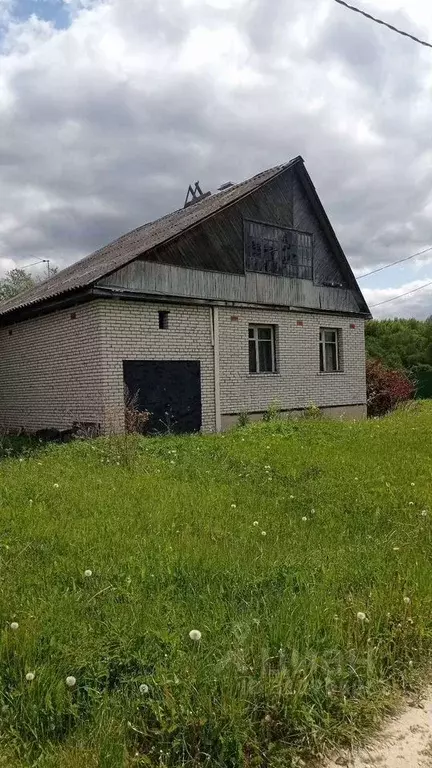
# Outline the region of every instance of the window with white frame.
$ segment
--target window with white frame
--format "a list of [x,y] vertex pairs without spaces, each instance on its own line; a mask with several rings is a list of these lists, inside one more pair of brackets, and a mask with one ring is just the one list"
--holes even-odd
[[276,373],[275,326],[272,325],[249,325],[249,373]]
[[333,372],[337,372],[341,370],[340,330],[332,328],[320,328],[320,371],[326,373]]

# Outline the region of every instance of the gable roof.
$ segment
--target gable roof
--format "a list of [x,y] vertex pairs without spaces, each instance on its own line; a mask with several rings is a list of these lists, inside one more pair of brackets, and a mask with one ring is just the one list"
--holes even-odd
[[39,285],[24,292],[0,304],[0,315],[4,315],[15,310],[58,297],[62,294],[87,287],[149,250],[175,237],[251,193],[284,171],[289,167],[303,161],[300,156],[289,162],[264,171],[245,181],[234,185],[226,190],[216,193],[186,208],[180,209],[139,227],[61,271]]
[[58,297],[73,293],[92,286],[102,278],[117,270],[152,249],[175,238],[226,208],[236,203],[290,168],[295,166],[300,173],[300,177],[326,235],[338,257],[349,286],[355,291],[360,302],[361,311],[371,316],[350,266],[336,236],[306,168],[302,156],[298,156],[285,164],[279,165],[260,173],[245,181],[213,194],[186,208],[180,209],[139,227],[70,266],[38,285],[0,304],[0,317],[19,310],[55,300]]

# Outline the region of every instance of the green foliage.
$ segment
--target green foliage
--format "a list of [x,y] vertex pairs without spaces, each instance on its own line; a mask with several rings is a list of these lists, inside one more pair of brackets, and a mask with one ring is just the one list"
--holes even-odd
[[303,416],[304,418],[312,420],[316,420],[322,418],[322,412],[320,408],[314,403],[310,403],[304,411]]
[[[0,461],[1,556],[0,627],[1,764],[13,768],[130,768],[138,766],[247,768],[281,768],[320,752],[326,744],[356,740],[390,709],[400,691],[415,687],[431,659],[432,641],[430,440],[432,408],[426,403],[417,410],[359,423],[299,420],[273,420],[221,435],[160,438],[129,437],[134,447],[123,462],[124,438],[106,438],[38,448],[35,453]],[[188,638],[191,629],[201,630],[199,643]],[[77,685],[69,689],[64,680],[73,674]],[[34,681],[25,680],[28,671],[35,671]]]
[[250,421],[250,419],[249,415],[247,411],[241,411],[238,417],[238,425],[239,427],[243,427],[248,425]]
[[[39,276],[35,277],[24,269],[18,268],[14,268],[6,273],[6,276],[0,280],[0,301],[4,301],[13,297],[29,289],[42,282],[46,278]],[[58,272],[57,267],[51,267],[49,271],[51,277]]]
[[276,420],[280,418],[281,408],[280,402],[277,400],[273,400],[269,405],[267,409],[263,415],[263,421],[268,422]]
[[412,319],[396,319],[392,320],[371,320],[366,325],[366,348],[369,358],[380,359],[388,368],[415,370],[421,366],[423,370],[432,371],[432,324],[429,320],[423,321]]
[[7,300],[24,291],[35,286],[35,281],[31,274],[24,269],[16,268],[6,273],[6,276],[0,282],[0,301]]

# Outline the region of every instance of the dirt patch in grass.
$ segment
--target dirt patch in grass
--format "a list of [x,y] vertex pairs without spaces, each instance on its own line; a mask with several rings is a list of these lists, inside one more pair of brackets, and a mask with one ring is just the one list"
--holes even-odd
[[388,721],[380,735],[366,747],[352,752],[344,752],[326,764],[326,768],[340,768],[340,766],[350,766],[350,768],[405,768],[430,768],[432,761],[432,690],[429,690],[423,701],[413,700],[402,713]]

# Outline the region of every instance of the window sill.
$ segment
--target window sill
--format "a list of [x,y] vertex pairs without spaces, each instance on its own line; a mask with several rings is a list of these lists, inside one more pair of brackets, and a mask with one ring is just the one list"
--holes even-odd
[[281,373],[277,371],[273,372],[262,372],[254,373],[250,372],[249,371],[248,376],[252,378],[260,378],[265,377],[265,378],[282,376],[281,375]]
[[319,376],[337,376],[344,375],[345,373],[345,371],[341,370],[337,371],[332,371],[326,372],[320,371],[316,374]]

